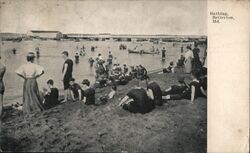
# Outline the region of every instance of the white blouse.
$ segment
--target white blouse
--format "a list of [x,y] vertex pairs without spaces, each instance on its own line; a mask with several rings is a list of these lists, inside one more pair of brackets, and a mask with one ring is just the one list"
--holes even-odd
[[40,75],[44,72],[44,68],[42,66],[29,62],[28,63],[21,65],[15,72],[20,75],[21,75],[25,78],[33,78]]
[[193,58],[193,52],[190,50],[188,50],[185,54],[185,58],[188,59],[189,58]]

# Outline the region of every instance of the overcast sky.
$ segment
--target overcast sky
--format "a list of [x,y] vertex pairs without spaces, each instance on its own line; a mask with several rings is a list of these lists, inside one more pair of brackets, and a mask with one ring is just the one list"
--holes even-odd
[[102,1],[57,0],[1,0],[0,17],[0,32],[10,32],[25,33],[31,30],[56,30],[65,33],[102,33],[125,34],[160,34],[183,35],[206,35],[207,6],[206,1],[189,0],[177,1],[168,0],[164,1]]

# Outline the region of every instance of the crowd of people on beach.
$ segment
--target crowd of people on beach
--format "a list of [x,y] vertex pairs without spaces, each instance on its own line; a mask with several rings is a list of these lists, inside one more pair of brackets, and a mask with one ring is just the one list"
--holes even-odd
[[[131,66],[124,64],[123,65],[117,62],[117,58],[112,55],[111,50],[105,60],[100,52],[96,58],[91,57],[89,60],[90,67],[94,67],[95,71],[95,82],[93,82],[94,86],[91,86],[89,79],[84,79],[80,84],[76,83],[73,74],[73,70],[74,64],[73,60],[69,58],[69,53],[63,50],[62,54],[64,61],[62,72],[62,78],[64,89],[64,98],[61,102],[59,99],[59,90],[54,86],[54,82],[52,79],[48,79],[47,84],[47,88],[43,88],[43,91],[39,91],[37,80],[45,71],[43,67],[34,63],[36,57],[40,56],[39,47],[35,49],[36,53],[30,52],[26,55],[27,63],[22,65],[15,71],[17,75],[24,79],[23,94],[23,99],[22,110],[26,113],[33,113],[48,109],[65,102],[72,101],[82,101],[87,105],[96,105],[95,100],[95,88],[101,87],[111,86],[111,91],[106,95],[102,95],[99,99],[101,102],[106,103],[115,96],[118,85],[125,85],[129,83],[129,81],[134,80],[135,87],[129,91],[123,98],[119,98],[120,102],[118,105],[124,109],[134,113],[146,113],[151,111],[157,105],[161,106],[167,100],[190,99],[192,103],[197,97],[206,97],[207,83],[207,69],[205,68],[200,60],[199,53],[200,52],[197,43],[193,49],[189,46],[186,47],[187,51],[183,54],[183,47],[181,52],[181,56],[177,63],[170,62],[170,65],[162,70],[162,73],[175,73],[174,68],[183,67],[185,73],[191,73],[192,81],[188,84],[185,83],[183,75],[178,75],[177,80],[178,78],[179,85],[173,85],[166,90],[162,90],[158,83],[150,79],[148,75],[148,72],[145,67],[141,65]],[[2,110],[4,89],[4,85],[2,79],[6,70],[4,65],[0,64],[0,99],[1,105],[0,110],[2,115]],[[85,56],[85,49],[83,45],[80,52],[80,56]],[[166,51],[163,47],[162,57],[166,58]],[[79,60],[78,54],[75,55],[76,60]]]

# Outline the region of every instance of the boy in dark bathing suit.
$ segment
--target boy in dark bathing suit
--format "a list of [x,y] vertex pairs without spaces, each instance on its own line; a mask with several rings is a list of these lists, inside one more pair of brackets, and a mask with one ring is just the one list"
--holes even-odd
[[82,97],[83,93],[83,92],[79,84],[75,83],[75,79],[73,78],[71,78],[69,83],[70,85],[69,89],[70,89],[71,96],[73,101],[82,100],[83,96]]
[[68,100],[69,88],[70,85],[69,84],[70,79],[72,78],[73,66],[73,61],[68,57],[69,55],[67,51],[63,51],[65,52],[62,52],[62,55],[65,61],[63,65],[62,74],[63,72],[63,78],[64,92],[65,90],[64,95],[64,101],[62,102],[66,102]]

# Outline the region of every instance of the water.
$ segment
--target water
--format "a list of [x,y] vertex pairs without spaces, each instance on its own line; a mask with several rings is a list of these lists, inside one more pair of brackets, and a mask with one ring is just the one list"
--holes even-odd
[[[74,69],[73,76],[76,80],[76,82],[79,82],[86,78],[93,82],[94,80],[94,69],[89,66],[88,59],[91,57],[96,58],[98,53],[101,53],[106,60],[108,53],[109,49],[115,58],[117,56],[117,60],[121,65],[126,64],[130,66],[133,65],[137,65],[141,64],[146,67],[148,71],[157,69],[162,68],[168,66],[170,61],[175,61],[179,58],[181,49],[180,50],[181,44],[177,44],[173,45],[173,43],[161,44],[155,44],[148,42],[135,43],[133,42],[125,42],[103,41],[82,41],[78,42],[70,41],[59,41],[49,40],[45,41],[38,40],[26,41],[16,42],[4,41],[1,45],[1,52],[2,60],[5,64],[7,68],[6,73],[4,77],[5,87],[5,105],[18,101],[21,102],[22,100],[23,79],[22,79],[15,74],[15,70],[22,64],[26,62],[26,56],[27,52],[31,51],[35,51],[36,46],[40,48],[40,53],[41,57],[34,62],[39,64],[45,68],[45,74],[38,79],[39,88],[45,87],[48,79],[53,79],[55,83],[55,86],[61,89],[63,88],[62,77],[62,67],[64,60],[61,55],[61,52],[65,50],[69,52],[70,58],[74,59],[74,57],[76,50],[77,45],[79,49],[84,45],[86,49],[86,55],[80,58],[79,64],[74,64]],[[161,54],[157,55],[150,55],[128,54],[127,50],[119,50],[119,44],[126,44],[128,48],[133,49],[136,45],[143,49],[148,50],[153,46],[161,50],[163,46],[167,50],[165,63],[161,59]],[[90,51],[91,46],[98,46],[94,53]],[[16,55],[13,55],[11,50],[15,47],[17,51]],[[201,48],[201,55],[203,55],[204,48]]]

